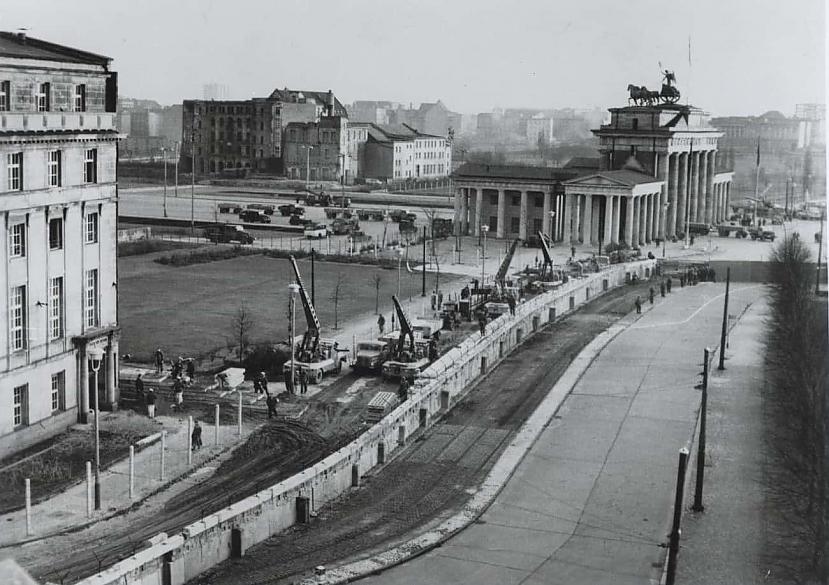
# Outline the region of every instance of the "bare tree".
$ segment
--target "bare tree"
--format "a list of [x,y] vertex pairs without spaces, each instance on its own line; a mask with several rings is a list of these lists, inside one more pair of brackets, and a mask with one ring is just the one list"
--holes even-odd
[[338,273],[336,282],[332,288],[330,298],[334,305],[334,329],[338,330],[338,306],[343,293],[345,292],[345,280],[342,273]]
[[249,337],[250,332],[253,328],[255,323],[253,317],[245,305],[243,304],[238,307],[232,318],[232,323],[233,339],[238,348],[238,359],[241,360],[245,349],[249,346],[250,342]]
[[382,278],[379,272],[375,272],[373,276],[373,280],[375,291],[375,314],[379,314],[379,292],[382,281]]

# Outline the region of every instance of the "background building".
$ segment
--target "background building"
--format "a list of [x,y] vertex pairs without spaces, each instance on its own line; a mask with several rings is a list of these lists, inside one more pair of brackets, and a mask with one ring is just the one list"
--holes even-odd
[[[1,32],[0,41],[0,161],[5,167],[0,185],[0,212],[4,234],[0,242],[0,290],[4,290],[0,322],[0,421],[0,458],[11,449],[20,449],[65,429],[78,420],[85,421],[97,390],[101,406],[114,408],[118,400],[118,348],[116,245],[117,208],[116,169],[118,134],[116,128],[117,74],[111,71],[109,58],[12,33]],[[94,347],[105,350],[97,389],[91,386],[88,350]]]
[[288,178],[333,181],[345,181],[345,159],[348,155],[348,119],[341,116],[324,116],[315,122],[292,122],[287,125],[284,133],[283,156],[285,173]]
[[162,106],[154,101],[119,97],[117,122],[119,131],[127,136],[120,144],[119,159],[124,160],[136,159],[143,160],[160,157],[164,148],[169,153],[174,152],[175,144],[181,139],[182,119],[182,105]]
[[448,177],[452,170],[451,144],[447,137],[424,134],[405,124],[399,126],[371,125],[367,131],[368,136],[365,146],[363,177],[385,180],[400,180],[424,178],[430,179]]

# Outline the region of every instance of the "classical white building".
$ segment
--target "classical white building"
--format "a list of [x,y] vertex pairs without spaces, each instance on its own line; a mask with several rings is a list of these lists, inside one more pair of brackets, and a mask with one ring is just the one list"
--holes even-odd
[[115,409],[118,398],[117,379],[118,353],[116,245],[117,221],[116,163],[119,135],[116,130],[117,75],[111,71],[109,58],[12,33],[0,32],[0,178],[0,219],[4,236],[0,241],[0,306],[0,457],[38,441],[78,421],[85,422],[94,398],[88,351],[100,347],[104,356],[98,373],[100,406]]

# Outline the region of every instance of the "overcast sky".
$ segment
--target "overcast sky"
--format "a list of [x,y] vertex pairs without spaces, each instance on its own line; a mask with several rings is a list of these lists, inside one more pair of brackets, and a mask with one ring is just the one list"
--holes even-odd
[[31,36],[111,56],[119,74],[120,94],[171,104],[186,98],[202,98],[202,84],[216,82],[230,86],[233,99],[267,95],[275,87],[334,91],[342,101],[386,99],[403,103],[442,100],[451,109],[469,114],[496,107],[606,107],[626,104],[628,82],[658,90],[661,81],[658,63],[675,70],[682,96],[715,115],[757,114],[774,109],[792,114],[796,102],[825,102],[825,0],[629,0],[239,0],[227,1],[209,0],[3,0],[0,6],[0,29],[12,31],[25,26]]

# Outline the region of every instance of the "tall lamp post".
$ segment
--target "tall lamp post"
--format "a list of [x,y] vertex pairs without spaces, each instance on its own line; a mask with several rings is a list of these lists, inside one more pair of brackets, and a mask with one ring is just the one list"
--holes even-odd
[[103,351],[101,348],[95,347],[88,350],[87,355],[90,361],[93,372],[94,406],[95,411],[94,418],[95,448],[95,468],[94,491],[94,506],[95,510],[99,510],[101,506],[100,467],[100,446],[99,423],[99,410],[98,373],[102,363]]
[[306,181],[305,179],[306,187],[306,192],[309,188],[310,178],[310,152],[316,147],[312,146],[303,146],[306,150]]
[[553,241],[555,240],[555,223],[556,211],[549,211],[550,225],[548,235],[550,236],[550,240]]
[[195,178],[196,171],[195,158],[195,131],[193,131],[191,142],[191,194],[191,236],[194,232],[194,200]]
[[290,391],[293,392],[294,388],[293,384],[295,379],[295,302],[296,296],[299,292],[300,288],[297,283],[289,283],[290,305],[290,311],[291,315],[290,326],[290,350],[291,354],[290,359]]
[[484,224],[480,226],[480,230],[483,236],[482,255],[482,262],[481,271],[482,269],[481,283],[480,287],[483,288],[484,285],[485,275],[486,245],[487,237],[486,237],[489,230],[489,226]]
[[162,147],[162,154],[164,165],[164,179],[163,202],[163,214],[166,219],[168,217],[167,206],[167,166],[166,147]]
[[398,260],[397,289],[397,298],[400,299],[401,287],[401,272],[402,250],[398,248],[397,251]]
[[178,197],[178,176],[179,158],[180,154],[179,150],[180,144],[178,141],[175,144],[174,155],[175,173],[174,193],[174,197]]
[[[663,234],[663,247],[662,254],[663,260],[666,256],[666,250],[667,232],[667,228]],[[670,201],[666,201],[666,202],[663,206],[665,216],[667,219],[668,210],[670,206]]]

